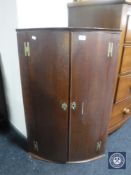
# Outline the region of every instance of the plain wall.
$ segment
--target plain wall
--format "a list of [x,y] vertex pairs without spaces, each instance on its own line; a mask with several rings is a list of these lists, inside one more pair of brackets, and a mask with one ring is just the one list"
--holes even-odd
[[9,107],[10,121],[14,127],[18,129],[24,136],[27,136],[25,121],[24,111],[23,104],[21,87],[20,76],[18,57],[17,46],[17,42],[15,28],[30,28],[35,27],[33,28],[42,27],[67,27],[68,23],[67,6],[67,2],[71,2],[73,0],[57,0],[53,1],[41,0],[0,0],[0,52],[2,57],[2,61],[5,81],[6,92],[6,96],[7,102]]
[[24,28],[49,27],[67,27],[68,25],[68,17],[67,4],[68,2],[72,2],[72,0],[33,0],[17,0],[17,4],[18,20],[18,27],[20,28]]
[[20,79],[19,66],[17,50],[17,45],[16,34],[15,30],[17,26],[17,22],[16,5],[16,1],[14,0],[0,0],[0,50],[2,61],[4,77],[6,90],[6,96],[7,102],[9,109],[10,121],[14,127],[18,129],[25,137],[26,135],[26,130],[24,113],[22,97],[21,86]]

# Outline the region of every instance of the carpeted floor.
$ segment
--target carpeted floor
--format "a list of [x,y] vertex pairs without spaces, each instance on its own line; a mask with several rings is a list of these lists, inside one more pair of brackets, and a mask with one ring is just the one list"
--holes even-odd
[[[0,175],[130,175],[131,173],[131,118],[130,121],[126,124],[120,129],[111,135],[109,136],[107,146],[106,154],[104,158],[90,162],[86,163],[76,164],[60,164],[50,163],[43,161],[35,160],[30,157],[26,152],[13,141],[15,136],[14,136],[12,132],[0,132]],[[118,169],[112,170],[113,169],[108,169],[108,154],[109,150],[111,152],[119,152],[123,151],[126,152],[127,156],[127,161],[126,166],[127,166],[125,170]]]

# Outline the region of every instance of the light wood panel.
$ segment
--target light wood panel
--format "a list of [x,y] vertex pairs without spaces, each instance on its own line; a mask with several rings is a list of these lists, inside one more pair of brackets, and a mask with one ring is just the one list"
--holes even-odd
[[127,100],[124,100],[124,101],[114,105],[113,108],[112,114],[112,118],[109,124],[109,128],[108,131],[111,132],[119,127],[130,117],[131,113],[131,98]]
[[131,74],[124,76],[120,76],[119,78],[119,82],[116,98],[116,102],[122,101],[123,100],[131,96]]
[[131,71],[131,46],[127,46],[125,47],[124,48],[122,61],[121,72],[122,73],[130,73]]
[[127,30],[125,38],[125,42],[127,43],[131,43],[131,16],[128,16]]

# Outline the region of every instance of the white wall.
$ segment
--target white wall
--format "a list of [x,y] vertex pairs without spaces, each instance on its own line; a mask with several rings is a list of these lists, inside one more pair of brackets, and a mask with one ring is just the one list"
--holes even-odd
[[18,27],[20,28],[24,28],[43,27],[61,27],[68,26],[67,9],[67,2],[72,2],[72,0],[32,0],[17,0],[18,16]]
[[[67,2],[71,2],[73,0],[53,0],[55,1],[42,0],[0,0],[0,52],[2,56],[2,60],[5,79],[6,91],[6,95],[9,108],[10,116],[10,120],[13,125],[25,136],[27,136],[24,113],[23,105],[21,88],[20,79],[19,68],[17,48],[16,34],[15,29],[17,28],[21,28],[44,27],[63,27],[68,25],[67,8]],[[17,1],[17,5],[16,6],[16,1]]]
[[0,50],[2,58],[2,62],[3,66],[5,80],[6,90],[6,95],[9,108],[10,116],[10,120],[13,125],[22,133],[26,136],[26,131],[24,114],[21,89],[19,70],[18,58],[17,51],[17,47],[16,34],[15,30],[17,26],[16,11],[16,4],[15,0],[0,0]]

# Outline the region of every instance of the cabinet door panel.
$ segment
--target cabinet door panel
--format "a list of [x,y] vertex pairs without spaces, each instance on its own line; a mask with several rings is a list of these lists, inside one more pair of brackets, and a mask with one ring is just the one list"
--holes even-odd
[[[70,140],[69,145],[70,158],[69,156],[70,161],[89,159],[99,155],[103,154],[105,148],[105,144],[107,133],[107,129],[109,118],[111,112],[113,101],[113,97],[114,87],[116,79],[116,68],[118,56],[118,51],[119,35],[106,32],[72,32],[71,55],[71,87],[70,98],[71,102],[76,102],[76,109],[73,110],[71,105],[70,114],[71,112],[70,125]],[[113,42],[114,46],[113,51],[113,56],[108,58],[107,55],[108,46],[109,42]],[[98,144],[100,146],[98,149]]]
[[68,133],[68,106],[65,112],[62,108],[62,104],[65,103],[68,105],[68,99],[69,93],[68,95],[69,83],[69,33],[62,31],[43,31],[32,31],[28,32],[29,41],[30,45],[30,53],[31,55],[29,59],[30,65],[29,63],[30,68],[29,69],[32,98],[32,100],[34,111],[34,118],[36,125],[36,133],[37,137],[35,138],[38,143],[38,151],[37,155],[38,155],[46,159],[58,161],[67,161],[67,157],[68,151],[67,153]]

